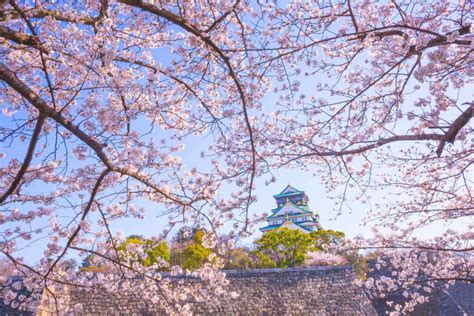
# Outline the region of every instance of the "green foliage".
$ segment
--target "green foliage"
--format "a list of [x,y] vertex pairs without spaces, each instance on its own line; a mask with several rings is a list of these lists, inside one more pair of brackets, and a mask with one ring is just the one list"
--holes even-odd
[[235,248],[230,250],[225,259],[225,264],[224,269],[250,269],[258,267],[250,254],[248,249],[244,248]]
[[170,253],[170,249],[166,241],[160,241],[159,243],[150,249],[146,250],[147,258],[143,261],[143,265],[146,266],[150,266],[154,263],[158,262],[159,258],[160,258],[169,263],[170,261],[171,254]]
[[190,270],[194,270],[199,268],[203,266],[207,261],[212,252],[212,250],[204,247],[202,244],[205,231],[203,230],[195,230],[192,240],[184,244],[179,244],[173,248],[171,259],[172,264],[181,266],[181,268]]
[[260,260],[259,265],[265,267],[278,267],[280,268],[297,266],[303,264],[307,253],[309,251],[313,248],[313,240],[310,234],[307,234],[301,231],[288,228],[279,228],[265,233],[256,243],[257,248],[254,252]]
[[181,267],[184,269],[194,270],[199,268],[203,266],[206,262],[212,251],[208,249],[199,244],[192,244],[185,248],[181,254],[182,258],[182,262]]
[[143,266],[148,267],[158,262],[160,258],[167,262],[170,262],[170,249],[166,241],[161,241],[156,244],[153,240],[143,238],[139,236],[130,236],[116,249],[119,251],[126,252],[129,245],[143,245],[145,248],[146,258],[140,258],[139,261]]
[[348,260],[349,264],[353,266],[356,274],[360,280],[366,280],[369,269],[367,258],[355,251],[351,251],[353,252],[348,252],[344,254],[345,258]]
[[[333,242],[339,242],[345,236],[342,232],[330,230],[321,230],[312,232],[308,234],[301,231],[287,228],[280,228],[266,233],[256,243],[256,251],[250,252],[244,248],[237,248],[232,250],[225,259],[225,269],[232,269],[268,268],[273,267],[291,267],[303,264],[308,251],[319,251],[326,245]],[[174,265],[179,265],[182,269],[194,270],[200,268],[208,261],[213,250],[203,247],[203,239],[206,232],[201,229],[194,229],[189,236],[185,236],[184,231],[179,231],[171,250],[165,240],[156,244],[153,240],[134,235],[127,238],[117,249],[122,252],[127,252],[127,247],[135,245],[145,246],[145,255],[137,260],[146,268],[158,262],[160,258]],[[89,263],[85,261],[83,270],[96,269],[96,267],[88,267]]]
[[299,230],[292,229],[283,227],[278,229],[272,230],[266,233],[255,243],[257,248],[253,253],[258,259],[258,266],[263,268],[276,267],[280,268],[297,266],[303,264],[308,252],[313,251],[321,251],[325,245],[332,243],[339,243],[344,237],[344,233],[339,231],[329,230],[322,230],[314,231],[308,234]]
[[[224,269],[280,268],[298,266],[304,263],[307,253],[311,251],[321,251],[325,245],[332,243],[338,243],[345,237],[343,232],[331,230],[320,230],[307,233],[298,230],[287,228],[281,228],[267,232],[255,243],[256,248],[253,252],[244,247],[232,249],[224,258]],[[128,247],[135,245],[142,245],[145,249],[143,258],[138,259],[139,263],[146,267],[150,266],[160,261],[160,258],[172,265],[180,265],[183,269],[194,270],[199,268],[209,261],[212,250],[203,246],[203,239],[206,233],[203,229],[195,229],[188,235],[183,231],[178,232],[171,249],[165,240],[157,243],[153,240],[134,235],[127,238],[116,250],[126,253]],[[353,265],[359,277],[364,278],[368,268],[366,259],[356,252],[341,254]],[[89,256],[83,260],[82,271],[102,271],[101,267],[93,264],[93,257]],[[169,268],[161,268],[162,272]]]
[[[225,269],[281,268],[298,266],[303,264],[309,251],[322,251],[325,245],[341,242],[344,237],[344,233],[332,230],[320,230],[307,233],[297,230],[284,227],[266,232],[255,244],[256,248],[253,252],[244,247],[232,249],[224,258]],[[137,245],[145,247],[143,258],[138,258],[138,262],[147,268],[161,259],[173,265],[179,265],[182,269],[194,270],[199,268],[209,261],[212,250],[203,246],[203,239],[206,234],[205,230],[200,229],[188,230],[179,231],[173,241],[171,250],[166,241],[161,241],[157,243],[153,240],[134,235],[127,238],[116,250],[126,253],[129,246]],[[364,256],[360,255],[356,252],[338,254],[347,258],[348,262],[353,265],[357,274],[361,279],[365,279],[368,268],[367,261]],[[84,259],[81,271],[103,272],[102,266],[93,263],[94,256],[89,256]],[[169,268],[161,268],[160,271],[165,271]],[[134,262],[126,262],[131,265]]]
[[256,264],[257,268],[268,268],[285,267],[282,265],[280,265],[271,259],[271,256],[263,252],[257,250],[252,253],[256,256]]
[[323,250],[323,247],[333,243],[337,244],[337,243],[341,242],[345,235],[343,232],[339,231],[332,230],[328,230],[320,229],[322,230],[313,231],[309,234],[311,237],[314,243],[314,247],[312,250],[320,251]]

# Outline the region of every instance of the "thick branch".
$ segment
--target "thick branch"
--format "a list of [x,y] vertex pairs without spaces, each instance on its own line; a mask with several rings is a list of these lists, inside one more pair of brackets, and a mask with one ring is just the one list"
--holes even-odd
[[37,122],[30,142],[25,157],[21,166],[18,172],[10,186],[2,195],[0,198],[0,204],[4,202],[11,194],[15,192],[28,168],[30,164],[38,141],[41,130],[45,120],[44,114],[40,114],[37,120]]
[[468,107],[451,125],[441,141],[436,152],[439,158],[442,153],[444,149],[446,143],[454,143],[456,137],[459,132],[470,120],[474,115],[474,103],[470,103]]
[[355,32],[359,32],[358,26],[353,12],[351,7],[350,0],[347,1],[349,13],[355,30]]
[[[109,0],[102,0],[100,9],[97,17],[84,16],[74,17],[65,14],[57,10],[43,9],[36,9],[29,17],[38,19],[47,17],[51,17],[55,19],[55,20],[73,23],[76,23],[93,26],[102,21],[107,15]],[[21,15],[16,12],[0,12],[0,22],[9,19],[16,19],[21,18]]]
[[41,46],[40,42],[36,36],[32,36],[24,33],[18,32],[9,28],[5,26],[0,25],[0,37],[10,40],[18,44],[20,44],[32,47],[39,50],[44,53],[48,53],[48,50],[42,46]]
[[[376,28],[371,30],[363,31],[358,34],[355,32],[356,37],[353,39],[364,39],[370,34],[379,38],[383,38],[389,36],[401,36],[407,41],[410,35],[399,29],[407,29],[414,30],[420,32],[427,33],[435,37],[426,43],[426,45],[421,48],[414,45],[408,47],[407,57],[411,56],[417,52],[423,49],[429,48],[441,45],[448,43],[448,36],[453,33],[457,31],[459,35],[466,35],[470,33],[471,24],[462,27],[454,31],[450,32],[445,35],[435,33],[429,30],[418,28],[402,24],[404,25],[393,25],[380,28]],[[466,39],[464,40],[455,40],[454,43],[461,45],[470,45],[472,40]]]
[[[93,149],[103,162],[108,162],[108,159],[102,151],[103,145],[91,138],[76,126],[66,119],[60,114],[46,104],[38,95],[15,76],[15,74],[2,63],[0,61],[0,79],[4,81],[26,99],[41,113],[51,118],[75,135]],[[109,167],[110,163],[105,163]]]
[[379,140],[369,145],[353,149],[349,149],[337,151],[320,151],[312,148],[313,152],[300,156],[298,157],[319,156],[340,156],[360,154],[369,150],[377,148],[390,143],[402,141],[414,141],[437,140],[442,140],[444,136],[440,134],[423,134],[419,135],[398,135],[391,137]]
[[90,147],[107,168],[118,173],[129,176],[133,178],[156,191],[166,198],[180,205],[185,205],[188,204],[178,198],[161,190],[144,176],[140,174],[121,167],[114,166],[112,162],[108,158],[103,151],[104,145],[100,143],[90,136],[85,133],[78,127],[62,116],[61,113],[56,111],[48,106],[47,103],[25,84],[15,76],[15,74],[2,63],[0,61],[0,79],[6,82],[11,87],[27,100],[41,113],[46,116],[51,118],[69,131]]

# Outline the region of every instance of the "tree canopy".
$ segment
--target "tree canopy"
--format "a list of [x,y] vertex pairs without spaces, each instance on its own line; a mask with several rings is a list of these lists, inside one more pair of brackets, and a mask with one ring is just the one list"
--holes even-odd
[[169,263],[170,261],[170,249],[166,241],[160,241],[156,243],[151,239],[146,239],[140,236],[131,236],[125,239],[125,240],[117,249],[125,255],[128,251],[128,247],[133,248],[133,246],[144,246],[144,255],[138,256],[137,261],[144,266],[148,267],[156,263],[160,263],[163,261]]
[[196,230],[193,235],[191,241],[186,241],[182,244],[179,244],[173,247],[172,260],[173,263],[179,265],[182,269],[195,270],[201,267],[208,261],[209,257],[212,253],[212,249],[206,248],[203,244],[203,239],[205,235],[205,231],[201,230]]
[[281,268],[298,266],[303,264],[309,251],[321,251],[326,246],[332,243],[337,243],[344,237],[344,233],[338,231],[328,230],[322,230],[314,231],[309,234],[300,230],[283,227],[266,232],[260,239],[255,242],[256,248],[254,252],[260,260],[260,266],[276,267]]

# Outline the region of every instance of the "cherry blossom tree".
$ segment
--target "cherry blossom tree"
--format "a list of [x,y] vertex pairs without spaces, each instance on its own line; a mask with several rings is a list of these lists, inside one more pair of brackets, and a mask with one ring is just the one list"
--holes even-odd
[[[274,6],[278,19],[268,32],[278,32],[278,49],[264,49],[261,54],[268,54],[266,65],[272,63],[277,83],[273,89],[279,96],[277,110],[265,116],[265,124],[258,135],[257,145],[260,155],[272,158],[273,167],[297,166],[322,178],[335,199],[338,214],[350,208],[351,197],[370,206],[366,220],[374,229],[373,238],[360,240],[357,246],[385,252],[381,264],[393,266],[393,277],[373,281],[381,294],[402,288],[411,301],[405,306],[397,306],[397,312],[405,312],[413,309],[414,304],[426,301],[418,290],[433,287],[436,281],[448,282],[473,282],[473,168],[474,133],[471,120],[474,114],[473,89],[473,4],[469,1],[346,1],[295,2],[285,7]],[[431,239],[419,239],[418,231],[432,232]]]
[[343,257],[335,254],[319,251],[314,251],[316,252],[312,252],[308,253],[307,257],[305,260],[304,264],[308,266],[335,265],[345,265],[347,264],[347,260]]
[[[75,286],[86,289],[101,285],[117,291],[131,291],[141,279],[150,294],[146,299],[155,303],[158,293],[167,294],[165,283],[153,274],[157,267],[130,266],[119,254],[120,237],[112,231],[111,221],[129,217],[143,218],[145,210],[138,204],[144,199],[159,206],[161,213],[169,214],[169,224],[161,239],[174,227],[182,223],[205,222],[214,232],[223,224],[222,213],[240,213],[240,221],[235,223],[235,230],[247,230],[252,221],[248,213],[257,166],[257,154],[249,111],[257,107],[256,101],[262,96],[266,82],[252,65],[253,59],[238,50],[247,46],[247,39],[259,33],[244,24],[243,20],[257,17],[254,9],[241,2],[203,1],[177,2],[104,1],[38,2],[1,1],[0,27],[1,49],[0,80],[0,97],[3,111],[1,137],[5,150],[2,155],[0,204],[1,251],[13,273],[20,274],[36,302],[45,290],[57,310],[63,310],[67,304],[59,294],[63,286]],[[168,291],[169,311],[183,313],[188,310],[178,302],[190,295],[223,293],[218,288],[226,283],[217,269],[218,259],[194,273],[216,285],[208,291],[187,289]],[[241,136],[237,142],[246,142],[248,147],[233,164],[229,164],[205,144],[204,137],[225,139],[234,128],[240,130]],[[77,255],[97,257],[108,272],[92,279],[85,273],[78,278],[65,271],[64,262]],[[186,169],[179,154],[188,138],[202,143],[203,156],[210,156],[208,165]],[[46,238],[43,261],[33,266],[16,253]],[[237,182],[244,187],[228,200],[218,196],[219,188],[228,182]],[[127,282],[134,274],[143,276]],[[27,299],[23,298],[18,304],[25,305]]]
[[[170,312],[184,313],[188,311],[179,301],[189,295],[223,293],[224,279],[217,270],[219,261],[196,272],[217,290],[169,289],[153,272],[153,267],[129,266],[118,253],[119,236],[110,228],[114,221],[129,217],[143,218],[142,200],[158,206],[170,220],[161,238],[178,225],[201,221],[214,233],[228,221],[233,225],[232,235],[250,232],[257,217],[250,216],[249,207],[254,200],[255,178],[279,167],[298,167],[315,171],[335,194],[339,212],[345,210],[350,194],[366,203],[377,190],[403,197],[376,206],[367,219],[383,221],[372,240],[361,240],[356,246],[391,250],[396,254],[413,252],[412,260],[392,261],[405,272],[396,286],[423,284],[416,276],[423,272],[426,284],[434,280],[472,280],[472,227],[447,231],[428,241],[415,238],[417,230],[446,222],[467,222],[473,214],[472,188],[473,135],[470,123],[474,106],[471,98],[473,65],[472,3],[468,1],[313,1],[264,2],[220,1],[144,1],[140,0],[30,1],[1,0],[0,5],[0,102],[2,106],[0,186],[0,250],[6,260],[1,270],[22,275],[27,288],[40,296],[46,290],[58,310],[67,305],[58,295],[62,286],[89,288],[110,283],[109,290],[130,290],[138,280],[146,280],[147,293],[165,292]],[[93,255],[113,272],[95,277],[68,273],[67,261],[76,256]],[[185,142],[198,143],[206,163],[188,167],[181,160]],[[23,249],[47,239],[40,265],[32,265],[18,255]],[[237,188],[229,198],[218,194],[224,185]],[[278,97],[274,105],[263,103],[268,93]],[[146,299],[156,301],[157,297],[150,294]]]

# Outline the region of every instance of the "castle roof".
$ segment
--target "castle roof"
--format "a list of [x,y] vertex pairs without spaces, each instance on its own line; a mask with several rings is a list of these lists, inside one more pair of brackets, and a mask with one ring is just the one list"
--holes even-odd
[[281,226],[281,224],[277,224],[275,225],[268,225],[264,227],[261,227],[260,229],[261,231],[275,229]]
[[290,205],[296,208],[302,212],[298,213],[294,212],[293,214],[313,214],[313,212],[309,210],[309,209],[307,205],[299,205],[294,203],[290,201],[287,201],[286,204],[283,205],[277,208],[272,210],[272,215],[268,216],[268,218],[275,218],[280,217],[285,215],[277,215],[279,211],[285,207],[286,206]]
[[260,228],[260,229],[262,232],[268,230],[276,229],[282,227],[286,227],[294,229],[300,229],[305,231],[306,232],[311,232],[311,230],[309,229],[303,224],[304,222],[299,223],[297,222],[286,221],[282,223],[275,225],[270,225]]
[[304,194],[304,191],[299,191],[301,190],[296,189],[290,185],[288,184],[286,188],[281,192],[278,194],[274,195],[275,198],[280,197],[282,197],[296,195]]

